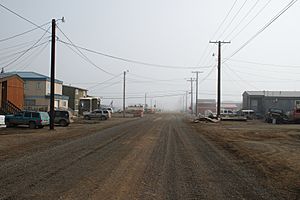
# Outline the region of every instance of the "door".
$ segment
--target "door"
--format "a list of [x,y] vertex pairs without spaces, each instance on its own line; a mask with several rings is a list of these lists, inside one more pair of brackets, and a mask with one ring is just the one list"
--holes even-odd
[[2,82],[2,86],[1,91],[2,94],[1,97],[2,95],[1,100],[1,108],[3,105],[3,103],[7,101],[7,81],[3,81],[5,82]]

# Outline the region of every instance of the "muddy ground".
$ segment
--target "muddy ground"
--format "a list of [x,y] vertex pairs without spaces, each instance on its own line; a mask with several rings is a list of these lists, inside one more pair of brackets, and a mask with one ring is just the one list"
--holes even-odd
[[12,128],[0,130],[0,199],[119,199],[173,200],[178,199],[256,199],[300,199],[299,181],[300,169],[299,151],[300,145],[300,125],[273,125],[255,121],[244,122],[196,123],[190,122],[188,118],[180,114],[163,114],[147,115],[142,118],[115,118],[105,121],[88,121],[80,120],[68,127],[56,127],[56,131],[50,131],[46,128],[42,129]]
[[55,126],[55,130],[52,131],[51,132],[47,126],[42,129],[31,129],[26,126],[15,127],[9,128],[0,128],[0,160],[22,156],[28,153],[30,153],[43,150],[43,149],[63,143],[73,139],[97,132],[98,131],[109,128],[115,126],[119,124],[138,119],[139,118],[112,118],[108,120],[103,121],[99,120],[86,120],[79,118],[72,123],[68,127]]
[[300,124],[283,124],[279,125],[269,124],[259,121],[253,120],[255,121],[241,122],[228,122],[223,121],[219,123],[208,123],[206,122],[196,123],[192,125],[197,130],[219,146],[234,155],[241,161],[253,168],[257,169],[268,178],[266,180],[268,185],[276,185],[276,188],[285,191],[290,191],[299,195],[300,195]]

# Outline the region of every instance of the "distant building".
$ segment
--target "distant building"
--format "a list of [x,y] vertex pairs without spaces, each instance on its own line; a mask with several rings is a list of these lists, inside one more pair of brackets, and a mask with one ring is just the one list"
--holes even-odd
[[101,107],[101,98],[99,97],[82,97],[81,99],[80,97],[79,104],[79,114],[81,115],[85,112],[91,112],[97,109],[100,109]]
[[240,102],[234,102],[229,101],[227,102],[222,102],[221,105],[221,109],[225,109],[229,110],[236,111],[240,110],[242,107],[242,103]]
[[[24,82],[24,109],[29,110],[33,110],[48,111],[50,108],[50,78],[44,75],[33,72],[12,72],[7,74],[15,74],[19,76]],[[59,80],[55,80],[55,108],[59,108],[66,109],[68,108],[68,101],[69,97],[67,96],[62,95],[62,86],[63,82]]]
[[71,108],[74,112],[74,114],[78,114],[79,110],[79,104],[80,98],[86,98],[87,96],[87,90],[85,89],[80,88],[72,86],[69,86],[63,85],[63,89],[62,91],[63,95],[68,96],[69,98],[69,104],[68,102],[69,108]]
[[216,100],[214,99],[198,99],[198,103],[197,107],[198,111],[197,113],[203,114],[204,116],[207,111],[211,111],[212,113],[216,113]]
[[270,108],[275,108],[282,109],[284,112],[289,111],[293,109],[298,105],[300,105],[300,91],[245,91],[243,94],[243,109],[252,110],[253,110],[258,114],[264,115],[269,109]]
[[18,75],[14,74],[0,73],[0,113],[6,114],[13,113],[14,110],[23,109],[24,103],[24,82]]

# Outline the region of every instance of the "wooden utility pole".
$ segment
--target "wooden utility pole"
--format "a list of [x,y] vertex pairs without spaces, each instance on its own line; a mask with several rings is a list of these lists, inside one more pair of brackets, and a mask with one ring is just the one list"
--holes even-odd
[[210,41],[209,43],[219,44],[218,45],[218,75],[217,82],[218,80],[217,85],[217,118],[220,118],[221,102],[221,44],[227,44],[231,42],[219,41],[213,41],[215,42]]
[[52,19],[52,31],[51,48],[51,67],[50,84],[50,127],[49,125],[50,130],[53,130],[54,128],[54,106],[55,88],[55,48],[56,32],[55,34],[56,28],[56,20],[54,19]]
[[201,71],[192,71],[192,73],[196,73],[196,103],[195,110],[196,110],[195,113],[197,117],[198,115],[198,77],[199,79],[198,74],[200,73],[204,73]]
[[191,114],[193,115],[194,114],[193,109],[193,83],[194,79],[193,78],[189,78],[191,79],[186,81],[192,82],[191,83]]
[[125,119],[125,90],[126,76],[126,71],[124,71],[123,86],[123,116]]

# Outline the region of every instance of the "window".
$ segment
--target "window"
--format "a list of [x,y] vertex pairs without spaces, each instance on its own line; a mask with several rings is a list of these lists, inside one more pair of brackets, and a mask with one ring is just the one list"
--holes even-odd
[[32,117],[35,118],[39,118],[40,117],[39,113],[32,113]]
[[41,89],[41,83],[39,82],[36,83],[36,88],[39,89]]
[[75,89],[75,95],[78,95],[79,94],[79,90],[77,89]]
[[68,106],[65,104],[67,104],[65,100],[64,102],[63,100],[62,105],[64,107]]
[[29,112],[25,112],[24,117],[29,117],[30,118],[31,117],[31,113]]

